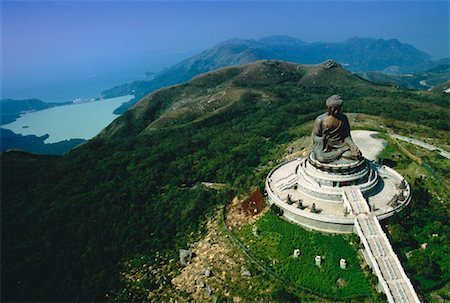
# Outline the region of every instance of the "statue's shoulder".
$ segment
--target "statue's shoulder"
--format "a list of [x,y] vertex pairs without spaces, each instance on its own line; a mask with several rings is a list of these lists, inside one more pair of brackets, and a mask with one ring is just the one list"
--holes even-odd
[[316,122],[321,122],[326,118],[327,114],[328,113],[324,113],[316,117],[315,122],[318,123]]

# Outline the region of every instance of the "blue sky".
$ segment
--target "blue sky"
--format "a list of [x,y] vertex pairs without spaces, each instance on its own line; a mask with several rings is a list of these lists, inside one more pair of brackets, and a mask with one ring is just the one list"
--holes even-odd
[[449,15],[449,1],[276,1],[96,1],[1,1],[1,13],[2,63],[1,68],[4,97],[20,88],[39,86],[43,83],[62,83],[72,78],[83,79],[118,76],[116,82],[133,78],[146,71],[157,71],[182,59],[222,41],[236,37],[250,39],[256,39],[275,34],[289,35],[308,42],[325,41],[342,41],[353,36],[369,37],[389,39],[396,38],[405,43],[409,43],[426,52],[436,59],[449,56]]

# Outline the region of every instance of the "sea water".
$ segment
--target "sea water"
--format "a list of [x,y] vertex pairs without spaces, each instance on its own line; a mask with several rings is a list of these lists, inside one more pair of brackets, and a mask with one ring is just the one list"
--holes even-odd
[[49,137],[43,142],[48,143],[53,143],[65,140],[78,138],[79,139],[89,139],[95,136],[104,128],[112,122],[118,115],[113,114],[113,111],[123,103],[132,99],[134,95],[128,95],[119,97],[77,104],[73,104],[55,107],[39,111],[25,113],[15,121],[9,124],[3,125],[1,127],[12,131],[17,134],[42,136],[48,133]]

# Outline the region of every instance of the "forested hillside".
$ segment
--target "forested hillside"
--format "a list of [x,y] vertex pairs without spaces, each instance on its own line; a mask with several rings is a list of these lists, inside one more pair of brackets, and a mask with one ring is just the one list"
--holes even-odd
[[[409,121],[432,127],[436,130],[450,130],[450,108],[448,95],[441,93],[409,91],[374,84],[356,77],[331,60],[319,65],[301,65],[276,61],[261,61],[247,65],[223,69],[199,76],[187,83],[160,90],[146,97],[109,126],[98,136],[62,157],[42,157],[15,152],[1,154],[1,164],[2,295],[2,301],[106,301],[106,294],[122,289],[119,274],[123,260],[156,259],[152,256],[176,257],[178,250],[194,240],[207,215],[214,211],[214,206],[228,203],[234,195],[245,192],[252,186],[262,186],[266,174],[280,154],[282,146],[300,136],[309,135],[310,130],[298,131],[296,127],[310,121],[325,109],[324,100],[332,94],[341,94],[345,102],[345,111],[381,116],[392,120]],[[200,185],[203,181],[226,183],[225,189],[219,192]],[[158,285],[149,284],[149,290]]]

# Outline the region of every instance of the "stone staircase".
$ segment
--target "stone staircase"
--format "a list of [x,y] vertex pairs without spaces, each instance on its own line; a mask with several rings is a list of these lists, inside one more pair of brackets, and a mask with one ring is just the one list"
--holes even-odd
[[355,216],[355,226],[356,232],[364,245],[369,260],[367,260],[374,270],[377,276],[381,286],[387,297],[389,303],[414,303],[420,301],[396,254],[395,253],[376,216],[370,213],[369,205],[358,188],[350,188],[343,191],[343,196],[344,204],[349,212]]

